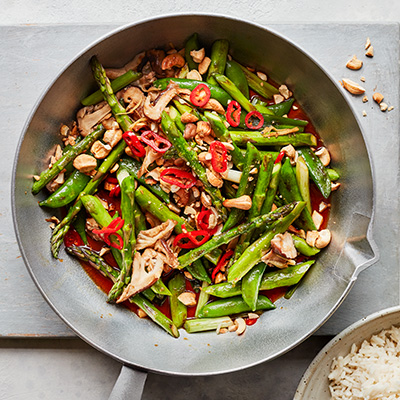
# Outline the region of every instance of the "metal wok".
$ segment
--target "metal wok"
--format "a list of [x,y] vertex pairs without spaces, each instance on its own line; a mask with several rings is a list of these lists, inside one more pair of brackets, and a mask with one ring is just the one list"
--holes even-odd
[[[17,150],[13,175],[13,213],[16,233],[22,254],[31,276],[46,300],[60,317],[85,341],[129,367],[159,373],[189,375],[204,375],[226,373],[246,368],[279,356],[296,346],[319,328],[332,314],[347,295],[360,271],[376,261],[376,247],[371,237],[371,224],[374,212],[374,187],[370,159],[360,126],[350,106],[338,85],[313,59],[297,46],[280,35],[263,27],[236,19],[212,15],[176,15],[147,20],[120,28],[99,40],[81,53],[66,66],[42,96],[27,122]],[[180,339],[173,339],[150,321],[141,320],[128,310],[106,303],[105,296],[94,284],[77,262],[61,252],[61,260],[52,259],[49,246],[50,232],[45,219],[51,214],[37,206],[41,197],[31,195],[32,176],[44,169],[50,153],[61,140],[58,135],[60,124],[74,120],[80,99],[95,89],[89,65],[89,58],[96,53],[104,65],[117,67],[123,65],[140,51],[172,43],[178,46],[194,31],[198,32],[203,43],[208,46],[217,38],[227,38],[231,44],[231,54],[239,60],[266,70],[274,81],[287,83],[312,121],[331,152],[334,165],[340,173],[342,186],[332,197],[332,207],[329,225],[333,235],[332,243],[320,256],[291,301],[279,300],[275,311],[267,312],[242,338],[235,335],[217,335],[213,332],[189,335],[182,331]],[[131,378],[129,368],[124,368],[119,382],[122,388],[127,389]],[[145,374],[137,373],[139,381],[143,387]],[[121,392],[114,391],[116,398],[122,398]]]

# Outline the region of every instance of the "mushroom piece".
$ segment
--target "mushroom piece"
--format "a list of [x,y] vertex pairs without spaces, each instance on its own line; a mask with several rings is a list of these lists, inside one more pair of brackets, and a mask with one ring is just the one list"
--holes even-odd
[[272,250],[271,250],[261,258],[262,259],[260,260],[269,265],[271,265],[281,269],[287,268],[290,265],[295,265],[295,261],[290,259],[288,259],[276,253]]
[[290,259],[294,259],[297,255],[297,251],[294,245],[294,242],[292,237],[290,233],[288,232],[283,233],[285,234],[277,234],[271,241],[271,246],[274,251],[279,254],[285,257]]
[[180,265],[178,261],[177,256],[173,251],[168,244],[164,239],[159,239],[155,244],[154,249],[165,257],[163,257],[164,264],[174,269],[179,268]]
[[161,153],[159,153],[154,150],[149,146],[147,146],[146,149],[146,154],[143,160],[142,165],[137,174],[138,178],[140,178],[145,174],[148,172],[148,168],[152,163],[158,159],[159,159],[164,155]]
[[147,96],[144,105],[144,114],[150,119],[155,121],[159,121],[161,119],[161,115],[164,110],[170,101],[178,94],[177,85],[169,84],[167,88],[156,100],[154,105],[151,105],[151,100],[150,96]]
[[144,93],[137,87],[131,86],[126,89],[123,93],[123,99],[126,104],[127,102],[126,110],[127,108],[127,112],[131,111],[139,105],[139,106],[144,102],[145,98]]
[[132,271],[131,280],[127,287],[124,290],[121,296],[117,299],[117,303],[120,303],[128,299],[134,295],[146,289],[154,284],[160,277],[163,271],[163,261],[161,255],[153,249],[146,249],[142,255],[138,252],[135,253],[134,259],[132,265]]
[[103,239],[100,235],[93,233],[93,230],[97,230],[101,229],[101,228],[94,218],[91,217],[86,219],[85,226],[86,231],[93,240],[98,241],[103,241]]
[[295,260],[286,258],[276,253],[271,250],[271,251],[266,254],[261,260],[270,266],[272,266],[276,267],[280,269],[283,269],[296,264]]
[[106,74],[109,79],[114,79],[122,75],[128,71],[128,70],[132,70],[136,71],[139,66],[143,61],[146,53],[142,52],[138,54],[131,60],[121,68],[106,68]]
[[108,104],[104,101],[95,105],[87,106],[81,109],[77,113],[77,117],[78,127],[80,134],[84,137],[88,135],[97,124],[110,115],[111,110]]
[[168,239],[174,228],[177,222],[172,220],[167,220],[167,221],[153,228],[144,231],[140,231],[137,237],[137,242],[135,248],[137,250],[141,250],[153,246],[158,240],[163,239]]

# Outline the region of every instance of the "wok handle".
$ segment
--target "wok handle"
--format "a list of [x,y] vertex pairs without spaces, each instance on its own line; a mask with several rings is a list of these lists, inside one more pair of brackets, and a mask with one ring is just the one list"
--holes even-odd
[[[378,247],[373,238],[373,218],[369,217],[357,212],[352,215],[350,226],[346,242],[335,266],[336,275],[346,279],[356,280],[359,273],[375,263],[379,260],[379,252]],[[349,266],[349,270],[344,266]]]
[[140,400],[142,397],[142,395],[147,376],[147,372],[137,370],[123,365],[119,375],[111,393],[108,400]]

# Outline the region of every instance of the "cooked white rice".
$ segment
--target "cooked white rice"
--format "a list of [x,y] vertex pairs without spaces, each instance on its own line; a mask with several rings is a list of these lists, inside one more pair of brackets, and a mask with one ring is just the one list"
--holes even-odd
[[378,334],[371,337],[369,341],[365,340],[361,345],[359,349],[353,343],[350,353],[344,357],[341,356],[333,360],[329,376],[330,384],[331,399],[336,400],[349,400],[400,399],[400,328],[396,327],[392,327],[391,329],[382,331]]

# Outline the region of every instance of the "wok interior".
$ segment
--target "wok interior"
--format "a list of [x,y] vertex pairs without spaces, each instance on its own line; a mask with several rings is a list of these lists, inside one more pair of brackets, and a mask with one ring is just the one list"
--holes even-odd
[[[370,164],[360,128],[349,106],[338,88],[317,64],[291,43],[269,31],[243,21],[214,16],[187,15],[155,19],[125,28],[100,41],[75,59],[58,77],[45,94],[28,124],[20,148],[15,173],[15,214],[16,228],[23,254],[32,275],[45,297],[64,320],[83,338],[97,348],[128,364],[156,371],[177,374],[206,374],[226,372],[243,368],[277,357],[293,347],[319,327],[334,310],[351,287],[350,281],[356,271],[356,265],[342,251],[348,237],[365,237],[367,224],[354,223],[354,213],[370,218],[373,206],[373,187]],[[173,339],[150,321],[141,320],[129,311],[106,303],[106,296],[98,289],[76,261],[61,251],[59,260],[52,259],[49,242],[51,232],[45,220],[53,213],[39,208],[37,202],[43,197],[30,195],[32,176],[45,168],[50,152],[60,140],[58,133],[61,124],[72,121],[79,106],[79,100],[96,88],[89,67],[89,58],[96,53],[103,65],[117,67],[124,64],[140,51],[173,43],[179,48],[187,37],[194,32],[198,32],[202,42],[208,47],[216,38],[227,38],[230,42],[232,56],[242,62],[262,69],[273,79],[280,83],[287,83],[297,99],[305,110],[331,152],[334,167],[340,172],[342,187],[332,197],[332,207],[329,227],[333,234],[333,240],[329,247],[318,257],[318,261],[290,301],[278,300],[276,310],[264,313],[259,322],[250,328],[242,338],[234,334],[218,335],[213,332],[189,335],[182,331],[180,339]]]

